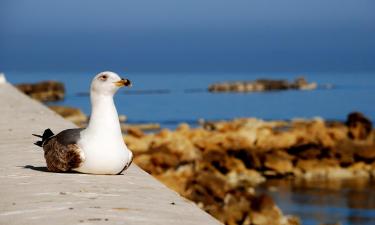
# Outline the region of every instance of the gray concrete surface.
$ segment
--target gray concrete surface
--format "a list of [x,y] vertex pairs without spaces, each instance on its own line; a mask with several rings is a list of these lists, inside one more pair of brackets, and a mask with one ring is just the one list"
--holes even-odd
[[40,133],[46,128],[50,128],[55,132],[76,126],[65,120],[41,104],[27,97],[8,84],[0,84],[0,220],[0,224],[87,224],[150,224],[154,225],[183,224],[203,224],[207,225],[220,223],[195,205],[164,186],[134,164],[121,176],[90,175],[73,173],[51,173],[46,171],[42,150],[32,143],[37,139],[30,134],[35,133]]

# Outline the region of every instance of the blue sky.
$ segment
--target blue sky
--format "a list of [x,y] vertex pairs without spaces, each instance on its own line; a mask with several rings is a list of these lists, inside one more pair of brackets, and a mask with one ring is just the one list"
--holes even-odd
[[291,0],[249,0],[245,1],[195,0],[184,1],[168,0],[151,1],[141,0],[117,1],[79,0],[52,1],[48,0],[21,1],[4,0],[0,2],[0,70],[45,71],[101,70],[105,69],[156,72],[220,72],[289,71],[375,71],[375,2],[370,0],[317,0],[313,1]]

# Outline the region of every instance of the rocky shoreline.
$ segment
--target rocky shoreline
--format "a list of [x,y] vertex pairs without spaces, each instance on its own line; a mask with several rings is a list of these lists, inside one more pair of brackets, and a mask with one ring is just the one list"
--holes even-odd
[[256,196],[254,187],[270,178],[291,178],[309,180],[323,179],[330,180],[356,178],[375,179],[375,137],[371,121],[360,113],[351,113],[346,123],[324,121],[321,117],[309,120],[277,121],[265,121],[253,118],[236,119],[231,121],[213,122],[204,123],[202,127],[192,129],[186,124],[182,124],[174,131],[164,129],[158,133],[152,134],[145,134],[139,131],[130,133],[125,137],[125,141],[135,154],[135,162],[142,168],[185,197],[195,202],[203,209],[226,224],[298,224],[295,218],[283,216],[276,206],[268,196]]
[[275,91],[288,90],[292,89],[297,90],[312,90],[316,89],[318,85],[314,82],[308,83],[304,77],[298,77],[292,82],[285,80],[260,79],[253,81],[240,81],[228,82],[216,83],[212,84],[208,87],[208,91],[211,92],[256,92]]
[[34,84],[24,83],[15,85],[19,90],[32,98],[43,102],[64,100],[65,94],[65,87],[63,83],[62,82],[54,81],[42,81],[44,82],[32,83]]

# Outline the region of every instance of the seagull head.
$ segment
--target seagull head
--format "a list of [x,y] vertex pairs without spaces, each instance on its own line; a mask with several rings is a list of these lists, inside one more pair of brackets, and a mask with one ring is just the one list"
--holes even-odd
[[131,84],[130,80],[122,78],[117,74],[113,72],[107,71],[106,72],[102,72],[96,75],[92,81],[91,86],[91,92],[93,92],[100,95],[112,95],[112,96],[116,93],[119,88],[126,86],[131,86]]

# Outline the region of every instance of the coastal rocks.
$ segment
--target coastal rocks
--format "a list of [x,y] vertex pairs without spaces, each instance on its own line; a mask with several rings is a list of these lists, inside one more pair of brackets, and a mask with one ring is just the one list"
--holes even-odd
[[348,130],[348,135],[351,139],[358,140],[365,140],[370,134],[372,130],[372,122],[361,113],[359,112],[354,112],[349,114],[347,120],[346,125],[348,126],[349,132]]
[[164,129],[157,133],[148,134],[137,131],[130,131],[125,139],[128,146],[135,153],[135,162],[141,167],[161,181],[185,197],[195,202],[203,209],[226,224],[298,224],[298,220],[282,215],[276,206],[266,197],[260,197],[256,195],[254,187],[270,178],[278,178],[289,177],[311,182],[315,180],[336,180],[352,178],[375,179],[375,139],[370,120],[359,114],[349,114],[347,123],[333,122],[327,122],[320,118],[316,118],[309,120],[296,119],[291,121],[265,121],[253,118],[242,118],[229,121],[218,121],[214,122],[200,121],[201,127],[191,128],[186,124],[182,124],[174,131]]
[[37,100],[45,102],[50,101],[58,101],[64,99],[65,93],[65,91],[64,84],[60,82],[54,81],[43,81],[45,82],[41,82],[33,84],[21,84],[15,85],[19,90],[33,98]]
[[295,225],[300,224],[300,222],[297,217],[287,216],[283,216],[281,210],[277,207],[272,199],[272,198],[267,195],[263,194],[258,197],[254,198],[252,202],[252,214],[250,214],[250,218],[251,224],[258,225],[268,224],[271,225],[288,224]]
[[217,83],[213,84],[208,87],[209,92],[249,92],[272,91],[276,91],[292,89],[301,90],[313,90],[317,88],[317,84],[314,82],[309,84],[304,77],[298,77],[293,82],[289,82],[286,80],[278,80],[260,79],[253,81],[241,81],[231,82]]
[[49,108],[66,119],[74,123],[79,126],[87,122],[87,117],[80,109],[71,107],[63,106],[59,106],[55,105],[53,106],[49,106]]
[[264,166],[268,169],[269,169],[273,171],[278,175],[287,175],[288,173],[292,173],[293,169],[292,156],[291,156],[287,153],[282,151],[278,151],[270,154],[266,154],[265,159]]
[[143,131],[157,131],[161,129],[160,124],[156,123],[137,124],[125,124],[125,123],[121,121],[121,118],[118,119],[120,119],[120,123],[121,129],[124,133],[127,132],[131,132],[136,131],[133,129],[137,129]]
[[187,191],[186,191],[184,196],[195,202],[203,209],[225,224],[230,224],[234,225],[239,224],[255,224],[264,225],[273,224],[277,225],[286,224],[300,224],[297,219],[283,215],[281,211],[269,196],[263,195],[260,196],[256,195],[254,189],[248,185],[243,186],[231,185],[231,179],[224,175],[224,174],[202,169],[204,170],[196,171],[186,186]]
[[[147,134],[139,135],[138,132],[128,134],[125,139],[129,148],[133,150],[135,157],[135,163],[165,184],[185,197],[195,202],[202,208],[226,224],[268,224],[269,220],[260,220],[261,214],[266,218],[270,217],[275,221],[271,224],[299,224],[286,222],[289,218],[284,216],[274,203],[266,211],[264,207],[256,208],[252,202],[258,198],[255,194],[253,187],[266,180],[258,171],[249,168],[239,152],[244,147],[249,147],[249,142],[240,138],[236,139],[234,135],[227,135],[213,134],[201,128],[192,129],[186,124],[181,124],[174,132],[163,130],[155,134]],[[232,146],[234,146],[231,150],[225,151]],[[255,208],[253,213],[251,207]]]

